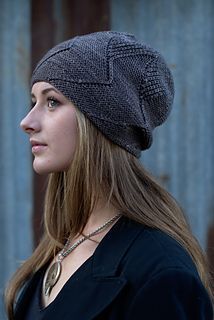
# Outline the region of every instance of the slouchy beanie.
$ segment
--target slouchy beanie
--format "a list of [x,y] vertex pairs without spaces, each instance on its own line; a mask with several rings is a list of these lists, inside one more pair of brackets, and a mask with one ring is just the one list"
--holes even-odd
[[137,41],[133,35],[119,32],[105,31],[75,37],[59,44],[50,50],[46,54],[37,65],[32,75],[31,85],[37,82],[44,81],[52,85],[66,97],[109,139],[135,156],[140,157],[141,150],[147,149],[151,146],[153,129],[163,123],[169,115],[174,97],[174,87],[171,73],[163,57],[155,50],[148,46]]

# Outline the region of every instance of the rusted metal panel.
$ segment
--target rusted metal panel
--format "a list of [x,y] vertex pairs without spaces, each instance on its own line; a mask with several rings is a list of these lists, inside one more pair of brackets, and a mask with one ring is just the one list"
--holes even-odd
[[45,54],[48,49],[54,45],[54,37],[56,29],[56,24],[54,16],[54,0],[48,0],[44,1],[42,0],[31,0],[31,36],[32,58],[32,70],[41,57]]
[[110,5],[109,0],[75,0],[71,1],[67,0],[54,0],[55,6],[54,12],[56,24],[56,42],[59,42],[65,39],[67,39],[73,36],[109,29],[110,13]]
[[28,0],[21,0],[13,1],[1,0],[0,3],[0,135],[1,141],[0,164],[0,251],[2,259],[0,265],[0,319],[4,320],[3,303],[2,295],[5,284],[8,279],[20,264],[20,262],[24,260],[31,254],[32,246],[31,232],[32,194],[31,183],[32,185],[30,164],[31,160],[29,146],[27,140],[24,136],[19,127],[19,122],[26,112],[29,102],[28,89],[27,91],[29,77],[30,65],[30,4]]
[[[55,44],[74,36],[92,32],[104,30],[109,28],[109,0],[75,0],[71,1],[67,0],[49,0],[45,1],[39,0],[32,0],[32,69],[43,54]],[[45,176],[40,176],[34,173],[34,212],[33,217],[34,239],[34,245],[38,243],[42,233],[42,221],[44,197],[47,177]]]
[[[54,17],[54,0],[48,0],[45,1],[41,0],[32,0],[31,11],[31,42],[32,54],[31,59],[32,63],[31,66],[33,70],[37,63],[46,52],[50,48],[55,44],[54,39],[56,27],[56,23]],[[38,243],[42,233],[42,221],[43,209],[44,197],[46,186],[47,176],[40,176],[33,171],[33,222],[32,220],[33,228],[33,235],[34,245],[35,247]],[[28,89],[30,92],[30,87]]]
[[163,127],[156,129],[154,143],[151,149],[142,154],[142,161],[163,183],[181,204],[185,211],[195,234],[205,249],[207,241],[207,231],[214,218],[214,131],[213,127],[214,115],[214,93],[213,89],[214,85],[213,74],[214,69],[213,54],[214,46],[213,27],[214,1],[193,0],[189,1],[181,0],[172,1],[162,0],[151,1],[147,0],[111,0],[111,29],[134,33],[141,40],[160,50],[170,66],[175,79],[176,96],[172,113],[168,122]]

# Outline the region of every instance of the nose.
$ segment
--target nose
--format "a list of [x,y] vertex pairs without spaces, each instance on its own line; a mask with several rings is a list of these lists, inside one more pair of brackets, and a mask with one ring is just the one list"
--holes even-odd
[[33,113],[33,108],[22,120],[20,123],[20,126],[24,132],[30,134],[34,132],[36,132],[40,130],[40,124],[38,120]]

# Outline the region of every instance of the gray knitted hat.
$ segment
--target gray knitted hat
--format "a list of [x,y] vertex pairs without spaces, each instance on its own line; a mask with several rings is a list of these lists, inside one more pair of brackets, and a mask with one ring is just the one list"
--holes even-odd
[[174,89],[172,76],[163,58],[158,52],[147,46],[138,42],[133,35],[117,32],[105,31],[76,37],[59,44],[50,50],[40,61],[33,72],[31,84],[41,81],[49,82],[76,105],[106,137],[137,157],[141,156],[140,151],[149,148],[152,142],[152,132],[155,127],[161,125],[166,119],[170,112],[174,94]]

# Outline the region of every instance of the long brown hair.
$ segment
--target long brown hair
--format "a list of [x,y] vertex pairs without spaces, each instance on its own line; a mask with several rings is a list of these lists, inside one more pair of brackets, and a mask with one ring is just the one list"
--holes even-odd
[[43,238],[31,257],[19,268],[10,282],[5,294],[6,307],[10,320],[14,319],[14,305],[17,294],[25,283],[36,271],[53,258],[56,253],[62,248],[68,236],[82,231],[99,197],[110,203],[127,217],[150,227],[159,229],[168,234],[175,239],[185,248],[192,258],[196,266],[202,281],[208,292],[212,296],[206,260],[198,243],[192,234],[180,207],[169,193],[160,186],[142,166],[138,159],[104,137],[83,114],[77,110],[78,133],[79,131],[77,146],[69,171],[50,174],[49,181],[46,193],[44,215],[44,233]]

